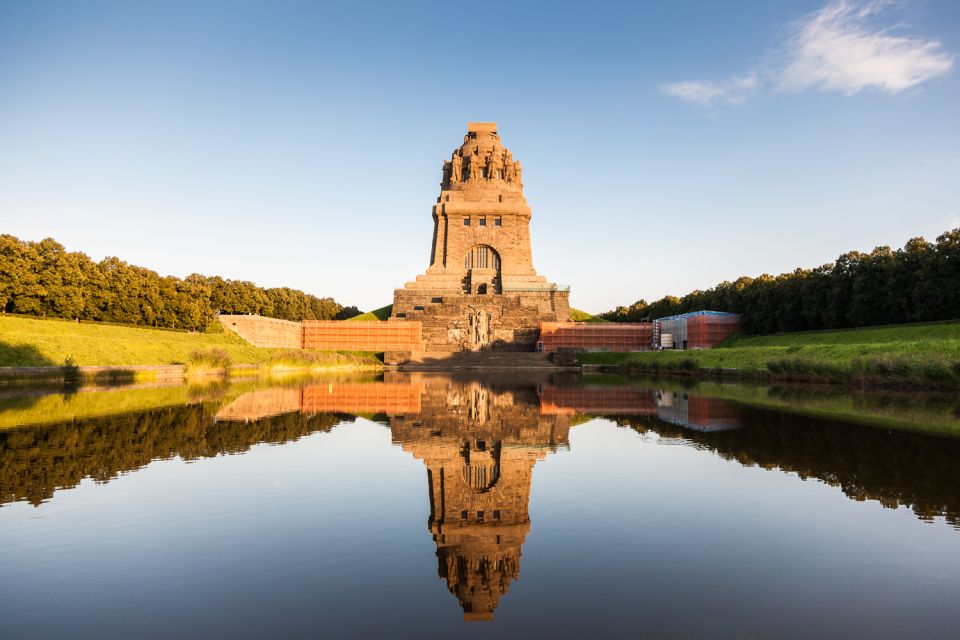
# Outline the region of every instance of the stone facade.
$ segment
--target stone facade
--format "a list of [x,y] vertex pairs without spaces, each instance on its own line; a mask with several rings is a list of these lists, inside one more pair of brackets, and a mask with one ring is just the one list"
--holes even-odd
[[434,224],[430,264],[426,272],[394,292],[393,318],[422,321],[425,350],[433,352],[481,350],[535,350],[540,321],[567,321],[569,317],[569,291],[547,281],[533,268],[529,226],[531,210],[523,194],[522,166],[501,143],[495,123],[469,123],[463,144],[444,162],[440,194],[432,212]]

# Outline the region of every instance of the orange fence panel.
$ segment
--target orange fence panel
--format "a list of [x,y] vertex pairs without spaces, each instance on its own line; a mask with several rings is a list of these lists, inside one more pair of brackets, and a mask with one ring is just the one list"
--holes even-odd
[[623,352],[649,349],[651,345],[653,327],[652,323],[584,323],[562,322],[542,322],[539,347],[544,352],[554,352],[562,348],[567,348],[580,351],[599,350]]

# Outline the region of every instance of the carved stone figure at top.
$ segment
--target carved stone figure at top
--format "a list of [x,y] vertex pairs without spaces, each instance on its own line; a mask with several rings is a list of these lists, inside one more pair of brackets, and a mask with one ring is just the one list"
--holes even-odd
[[470,155],[469,176],[470,181],[477,181],[483,178],[483,159],[478,155]]
[[513,165],[515,174],[514,182],[521,188],[523,187],[522,178],[522,168],[521,163],[518,159]]
[[513,183],[516,179],[516,171],[514,163],[510,157],[509,151],[505,156],[503,165],[504,167],[504,180],[508,183]]
[[462,180],[463,166],[463,160],[459,153],[454,153],[451,162],[451,174],[450,183],[458,183]]
[[443,162],[442,173],[442,177],[441,186],[446,187],[450,185],[452,176],[452,172],[451,161],[446,160]]
[[487,158],[486,166],[488,179],[500,179],[502,176],[502,167],[500,155],[495,148]]

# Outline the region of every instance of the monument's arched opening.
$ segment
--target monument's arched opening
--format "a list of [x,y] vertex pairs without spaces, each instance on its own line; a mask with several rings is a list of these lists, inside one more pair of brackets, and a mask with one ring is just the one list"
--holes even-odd
[[476,245],[469,250],[464,259],[464,293],[481,295],[488,294],[502,294],[501,281],[501,264],[500,257],[496,250],[487,245]]

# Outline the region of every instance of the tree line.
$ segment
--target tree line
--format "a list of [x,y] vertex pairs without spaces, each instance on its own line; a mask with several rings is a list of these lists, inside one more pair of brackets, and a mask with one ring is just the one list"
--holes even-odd
[[933,244],[920,237],[909,240],[902,249],[893,250],[887,246],[878,247],[869,253],[852,251],[839,256],[836,261],[813,269],[800,269],[776,276],[742,277],[733,282],[723,282],[705,291],[694,291],[682,297],[668,296],[649,304],[644,300],[600,314],[602,318],[616,322],[634,322],[698,310],[720,310],[741,314],[744,333],[756,334],[846,328],[901,323],[960,319],[960,228],[941,234]]
[[0,308],[3,312],[62,318],[132,324],[178,329],[201,330],[211,324],[217,313],[256,314],[294,321],[318,319],[344,319],[360,313],[355,307],[345,307],[331,298],[320,298],[288,287],[262,288],[253,283],[194,274],[182,279],[172,276],[162,276],[151,270],[127,263],[115,257],[108,257],[97,263],[82,252],[69,252],[51,237],[38,242],[24,241],[4,233],[0,237]]

